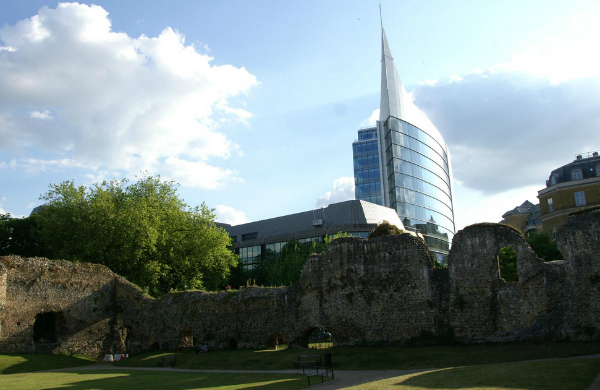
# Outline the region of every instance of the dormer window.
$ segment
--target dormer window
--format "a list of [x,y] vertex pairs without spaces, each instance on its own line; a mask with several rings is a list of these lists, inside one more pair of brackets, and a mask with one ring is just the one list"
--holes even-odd
[[551,178],[550,183],[551,181],[551,185],[556,185],[557,181],[557,179],[555,175],[552,175]]
[[571,171],[571,174],[572,180],[580,180],[583,178],[582,174],[582,170],[580,169],[575,169]]

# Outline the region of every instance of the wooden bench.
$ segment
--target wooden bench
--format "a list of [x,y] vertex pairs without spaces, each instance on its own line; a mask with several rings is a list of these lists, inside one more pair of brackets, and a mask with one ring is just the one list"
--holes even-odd
[[305,368],[314,368],[322,366],[322,359],[320,354],[315,354],[311,355],[299,355],[296,362],[295,360],[293,363],[296,369],[302,368],[304,373]]
[[164,367],[167,362],[171,367],[174,367],[176,362],[176,356],[169,356],[167,357],[162,357],[158,362],[158,366],[160,367]]
[[[311,378],[316,377],[321,377],[321,383],[325,382],[324,381],[324,377],[329,377],[329,374],[331,374],[331,380],[334,380],[334,374],[333,369],[332,369],[328,367],[315,367],[316,372],[314,373],[307,374],[303,372],[307,377],[308,383],[309,388],[311,384]],[[323,371],[319,372],[320,369],[326,371]]]

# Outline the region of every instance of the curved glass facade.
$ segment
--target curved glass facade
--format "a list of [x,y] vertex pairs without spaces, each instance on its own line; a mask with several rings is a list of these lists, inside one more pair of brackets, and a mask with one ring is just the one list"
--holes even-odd
[[451,241],[455,230],[449,164],[448,157],[444,145],[419,128],[409,123],[394,117],[390,117],[383,125],[385,151],[383,164],[387,173],[389,205],[396,210],[406,228],[420,231],[424,236],[429,248],[437,254],[438,260],[442,260],[448,253]]

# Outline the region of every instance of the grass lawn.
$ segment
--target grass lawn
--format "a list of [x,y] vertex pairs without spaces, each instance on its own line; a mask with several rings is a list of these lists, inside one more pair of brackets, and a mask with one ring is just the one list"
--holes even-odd
[[156,371],[125,371],[99,370],[95,371],[65,372],[52,372],[6,375],[0,376],[0,389],[23,390],[53,389],[66,388],[73,390],[95,389],[100,390],[129,389],[160,390],[168,389],[173,390],[210,389],[228,390],[252,388],[256,389],[275,390],[281,389],[290,390],[301,389],[307,387],[307,380],[305,376],[292,374],[233,374],[199,373]]
[[218,350],[196,355],[189,351],[176,351],[144,353],[114,364],[121,366],[138,367],[157,367],[157,362],[161,356],[177,355],[177,367],[196,369],[293,369],[292,362],[296,360],[298,355],[310,353],[331,353],[334,369],[347,370],[384,370],[395,369],[440,368],[496,363],[513,362],[527,360],[590,355],[600,353],[600,342],[571,342],[569,343],[554,343],[532,344],[522,343],[495,345],[467,345],[412,347],[335,347],[318,350],[285,349],[277,351],[271,350],[256,351],[252,350]]
[[381,389],[408,390],[424,390],[462,389],[475,390],[489,389],[506,390],[584,390],[591,384],[600,370],[600,359],[570,359],[568,360],[510,363],[451,368],[391,378],[352,387],[353,390]]
[[37,371],[44,370],[64,368],[87,365],[96,361],[94,359],[80,356],[74,356],[55,354],[51,355],[47,354],[35,354],[12,354],[0,355],[0,374],[12,374]]

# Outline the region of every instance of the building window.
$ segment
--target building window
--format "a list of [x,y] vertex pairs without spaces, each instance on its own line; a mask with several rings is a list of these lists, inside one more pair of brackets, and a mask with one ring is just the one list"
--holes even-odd
[[600,164],[596,166],[596,176],[600,177]]
[[582,206],[586,205],[585,193],[584,191],[574,192],[576,206]]
[[258,234],[258,232],[254,232],[250,233],[242,234],[242,241],[253,240],[257,238]]
[[552,235],[552,239],[555,240],[556,240],[557,236],[557,229],[555,224],[552,224],[551,227]]
[[552,175],[551,178],[551,185],[556,185],[557,181],[557,179],[555,175]]
[[582,174],[582,170],[580,169],[575,169],[571,171],[572,180],[580,180],[583,178]]
[[548,199],[547,200],[548,208],[548,212],[553,212],[554,210],[553,204],[553,200],[554,199],[550,198]]

